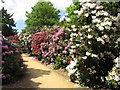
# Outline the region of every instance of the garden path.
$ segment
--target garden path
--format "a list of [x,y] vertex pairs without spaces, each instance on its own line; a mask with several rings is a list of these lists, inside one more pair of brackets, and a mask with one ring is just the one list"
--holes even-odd
[[34,59],[34,60],[26,54],[22,54],[23,59],[27,62],[24,63],[26,64],[28,69],[27,70],[25,77],[24,77],[20,80],[13,84],[10,84],[5,87],[10,88],[12,87],[13,88],[75,88],[74,86],[75,84],[71,82],[68,82],[65,80],[69,79],[59,74],[53,70],[40,63],[37,59]]

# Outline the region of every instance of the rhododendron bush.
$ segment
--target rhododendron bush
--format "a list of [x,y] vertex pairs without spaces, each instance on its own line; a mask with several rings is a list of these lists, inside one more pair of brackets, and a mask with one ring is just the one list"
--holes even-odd
[[69,58],[69,54],[68,50],[70,46],[70,44],[67,38],[68,38],[68,37],[64,31],[64,29],[59,27],[60,26],[54,26],[50,28],[49,27],[47,31],[45,31],[39,32],[34,34],[32,38],[32,44],[31,46],[33,47],[34,53],[42,57],[40,57],[40,58],[43,63],[46,64],[55,64],[55,67],[53,68],[57,69],[61,67],[62,68],[66,68],[63,66],[67,66],[69,63],[68,64]]
[[75,2],[72,6],[67,9],[68,11],[65,18],[63,19],[65,20],[64,22],[66,26],[66,30],[70,33],[70,42],[71,46],[69,50],[72,60],[70,63],[66,68],[67,69],[69,73],[68,74],[70,77],[71,81],[75,82],[80,85],[82,86],[86,86],[94,88],[118,88],[120,85],[120,77],[118,76],[117,80],[114,79],[112,83],[115,83],[111,85],[111,84],[107,82],[109,78],[107,77],[109,73],[112,69],[115,63],[113,61],[119,56],[118,47],[118,41],[117,43],[118,36],[117,32],[120,30],[116,27],[116,23],[117,19],[115,16],[111,16],[108,12],[104,11],[104,7],[102,6],[100,2],[99,3],[95,2]]
[[25,33],[21,33],[19,36],[20,42],[20,46],[23,53],[28,53],[32,55],[32,51],[31,42],[33,33],[27,32]]
[[17,47],[16,47],[8,40],[4,38],[2,40],[2,47],[1,45],[2,51],[2,60],[0,62],[2,65],[2,76],[1,74],[2,79],[2,83],[5,84],[9,83],[14,81],[24,74],[25,69],[25,65],[23,63],[24,60],[22,58],[19,52]]
[[5,38],[8,39],[11,44],[15,47],[16,47],[16,51],[19,52],[21,51],[20,46],[21,46],[20,43],[19,36],[17,35],[13,35],[15,36],[10,36]]

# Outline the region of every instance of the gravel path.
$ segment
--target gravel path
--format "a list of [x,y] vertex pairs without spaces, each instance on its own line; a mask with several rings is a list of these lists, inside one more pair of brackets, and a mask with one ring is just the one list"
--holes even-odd
[[30,57],[26,54],[22,54],[24,60],[28,62],[25,62],[25,65],[26,63],[28,69],[25,76],[20,80],[13,84],[10,84],[2,87],[13,88],[75,88],[74,86],[75,84],[71,82],[69,82],[65,81],[69,79],[68,78],[63,76],[59,74],[53,70],[42,64],[36,59],[31,59],[31,57]]

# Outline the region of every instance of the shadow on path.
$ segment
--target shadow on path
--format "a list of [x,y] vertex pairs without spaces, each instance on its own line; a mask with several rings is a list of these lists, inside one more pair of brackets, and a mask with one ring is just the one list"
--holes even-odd
[[31,68],[27,68],[27,70],[25,74],[21,79],[14,83],[12,83],[8,85],[4,85],[3,88],[39,88],[39,85],[43,84],[39,82],[37,82],[34,80],[37,78],[39,78],[45,75],[49,75],[50,73],[50,71],[48,70],[44,70]]

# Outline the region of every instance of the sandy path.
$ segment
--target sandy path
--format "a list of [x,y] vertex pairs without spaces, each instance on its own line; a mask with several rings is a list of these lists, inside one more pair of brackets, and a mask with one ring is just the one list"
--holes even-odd
[[15,87],[20,88],[75,88],[74,86],[75,84],[71,82],[68,82],[65,80],[69,79],[57,73],[51,69],[42,64],[37,60],[32,60],[30,56],[29,58],[27,54],[24,54],[22,55],[24,60],[28,62],[25,62],[25,63],[28,67],[28,69],[26,73],[25,77],[24,77],[20,80],[13,84],[7,85],[6,87],[10,88],[8,87],[17,88]]

